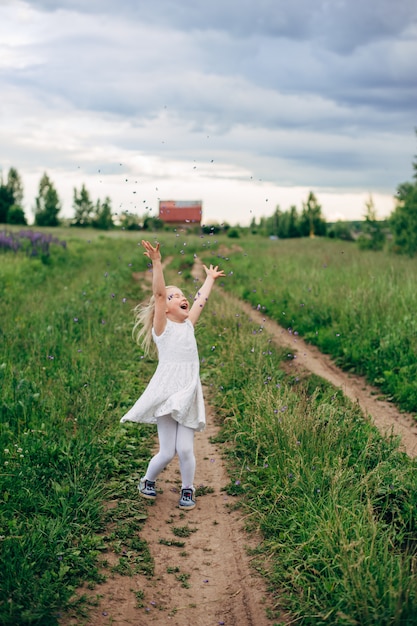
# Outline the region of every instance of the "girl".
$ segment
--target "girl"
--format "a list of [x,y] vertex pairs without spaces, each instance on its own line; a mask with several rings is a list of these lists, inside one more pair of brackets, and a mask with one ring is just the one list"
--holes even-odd
[[206,303],[216,279],[226,274],[216,266],[204,267],[206,278],[204,284],[197,293],[191,306],[180,289],[174,286],[165,286],[159,242],[154,248],[149,241],[142,241],[146,256],[152,261],[153,271],[152,283],[153,295],[148,305],[138,305],[135,310],[137,314],[134,332],[145,353],[149,353],[153,338],[158,354],[158,366],[145,391],[132,408],[122,417],[121,422],[128,421],[157,424],[159,451],[150,461],[145,475],[140,481],[138,487],[141,496],[150,499],[156,499],[155,481],[159,474],[178,453],[182,484],[179,508],[191,510],[195,505],[193,480],[195,472],[194,433],[205,428],[205,409],[199,373],[199,359],[194,333],[194,327]]

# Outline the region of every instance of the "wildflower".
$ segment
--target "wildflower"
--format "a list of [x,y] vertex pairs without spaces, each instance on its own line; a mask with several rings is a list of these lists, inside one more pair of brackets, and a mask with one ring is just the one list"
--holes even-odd
[[73,320],[76,324],[78,322],[78,318],[76,317],[74,317]]
[[7,454],[9,454],[9,449],[5,448],[7,449],[4,449],[4,453]]
[[240,480],[236,480],[235,483],[235,485],[240,485],[241,483],[241,481]]

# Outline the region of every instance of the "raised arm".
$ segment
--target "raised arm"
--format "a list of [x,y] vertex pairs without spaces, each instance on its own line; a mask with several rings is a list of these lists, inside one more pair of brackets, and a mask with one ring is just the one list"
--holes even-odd
[[153,273],[152,278],[152,288],[155,301],[155,309],[153,325],[156,335],[160,335],[165,330],[166,324],[166,289],[163,271],[160,249],[160,245],[158,242],[154,248],[149,241],[142,240],[142,245],[145,249],[144,255],[148,257],[152,262]]
[[206,279],[202,286],[197,292],[194,299],[194,302],[190,310],[189,318],[193,325],[196,324],[206,304],[215,281],[220,277],[226,276],[223,270],[219,270],[217,266],[210,265],[209,269],[204,264],[203,267],[206,273]]

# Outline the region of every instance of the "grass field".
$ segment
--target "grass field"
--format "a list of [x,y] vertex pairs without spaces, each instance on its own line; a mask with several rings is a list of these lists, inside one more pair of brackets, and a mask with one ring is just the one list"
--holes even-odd
[[289,327],[328,354],[344,369],[366,376],[369,382],[378,386],[386,397],[393,400],[405,410],[417,414],[417,317],[414,313],[417,309],[417,260],[381,252],[359,251],[355,243],[321,239],[269,241],[252,237],[242,241],[241,246],[229,255],[228,265],[233,274],[232,279],[227,281],[226,288],[259,307],[269,316],[285,327]]
[[[73,601],[73,590],[84,580],[91,587],[103,577],[97,562],[104,549],[131,540],[132,558],[120,561],[118,572],[142,571],[152,577],[153,565],[141,530],[147,513],[136,495],[136,482],[148,460],[154,432],[146,427],[120,427],[119,418],[143,390],[156,364],[143,358],[131,339],[132,307],[144,296],[143,285],[131,276],[148,268],[138,245],[140,234],[116,233],[109,237],[71,231],[53,232],[68,242],[66,248],[52,245],[49,257],[33,258],[10,252],[0,253],[0,371],[1,397],[0,624],[53,626],[64,609],[86,611],[83,598]],[[417,536],[415,463],[398,451],[396,440],[384,439],[341,394],[313,377],[300,380],[286,376],[281,366],[284,355],[276,353],[266,336],[216,292],[196,331],[201,357],[201,373],[222,423],[220,439],[227,442],[230,477],[229,492],[246,511],[249,527],[259,526],[264,538],[257,556],[274,593],[278,589],[299,624],[414,625],[417,608],[414,547]],[[370,255],[334,242],[277,242],[251,238],[234,241],[162,233],[163,256],[174,255],[166,276],[190,294],[196,291],[190,272],[195,253],[226,268],[224,285],[326,349],[336,345],[342,363],[360,370],[380,352],[384,354],[384,366],[377,371],[399,377],[398,399],[412,401],[415,381],[402,370],[412,366],[415,332],[412,315],[415,262]],[[357,338],[363,360],[354,360],[348,334]],[[117,513],[104,507],[108,499],[118,499]],[[372,329],[380,334],[379,350],[368,336]]]

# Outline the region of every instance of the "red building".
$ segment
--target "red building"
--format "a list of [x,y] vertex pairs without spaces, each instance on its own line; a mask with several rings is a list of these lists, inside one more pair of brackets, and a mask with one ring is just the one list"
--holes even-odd
[[202,216],[202,201],[175,201],[171,200],[165,201],[159,201],[159,218],[165,223],[172,225],[190,226],[195,225],[201,226]]

